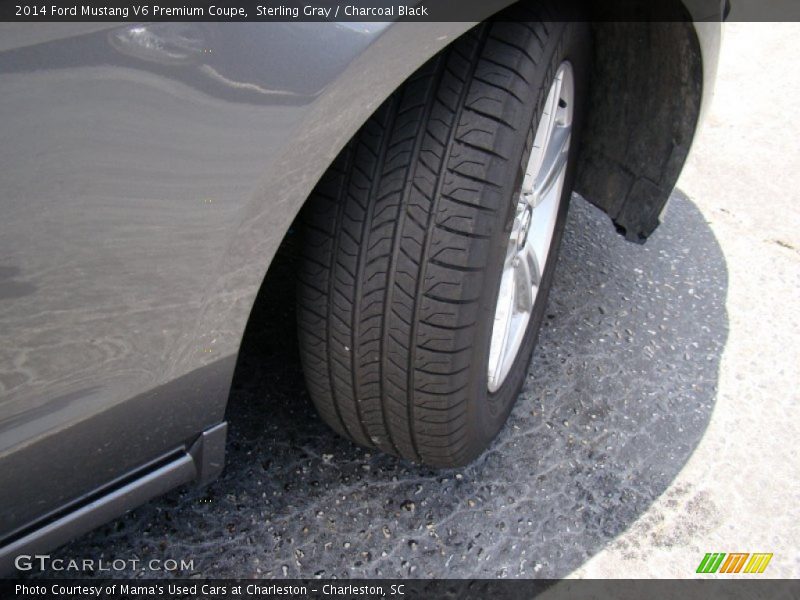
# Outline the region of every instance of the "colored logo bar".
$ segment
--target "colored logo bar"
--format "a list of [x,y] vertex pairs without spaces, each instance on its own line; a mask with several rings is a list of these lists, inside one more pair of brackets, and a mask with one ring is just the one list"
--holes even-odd
[[718,573],[731,574],[745,573],[748,574],[758,574],[763,573],[773,556],[773,553],[706,553],[696,570],[697,573],[710,574]]

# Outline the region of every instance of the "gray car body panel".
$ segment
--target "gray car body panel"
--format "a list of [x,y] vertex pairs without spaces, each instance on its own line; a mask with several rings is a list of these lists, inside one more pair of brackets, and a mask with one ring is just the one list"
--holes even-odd
[[[300,23],[87,25],[77,24],[0,26],[0,181],[2,213],[0,238],[0,545],[28,534],[42,518],[93,498],[109,484],[174,451],[182,474],[199,472],[186,467],[186,453],[202,432],[222,423],[239,345],[254,299],[274,254],[314,184],[346,142],[375,109],[414,69],[473,25],[469,23]],[[713,39],[703,49],[708,65],[717,64]],[[486,3],[487,17],[509,2]],[[715,23],[701,36],[714,37]]]
[[[353,132],[394,88],[434,53],[471,26],[467,23],[377,24],[160,24],[117,27],[73,35],[61,28],[56,39],[0,52],[0,136],[9,142],[0,146],[3,217],[0,223],[0,319],[3,342],[0,353],[0,537],[184,443],[223,419],[235,358],[252,303],[276,249],[314,183]],[[167,51],[151,50],[156,37]]]

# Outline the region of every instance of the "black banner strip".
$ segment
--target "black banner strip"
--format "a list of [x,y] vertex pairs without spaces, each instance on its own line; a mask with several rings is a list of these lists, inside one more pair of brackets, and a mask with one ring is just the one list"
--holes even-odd
[[7,599],[28,599],[51,600],[55,599],[152,600],[194,598],[213,600],[260,600],[276,598],[299,600],[309,599],[320,600],[329,598],[363,600],[378,598],[405,600],[448,598],[455,600],[494,600],[539,598],[558,600],[565,598],[680,598],[684,600],[724,598],[772,599],[797,598],[800,593],[800,581],[762,579],[749,576],[727,579],[665,580],[377,580],[276,580],[270,581],[248,580],[112,580],[56,580],[0,581],[0,597]]
[[[485,19],[488,4],[498,11],[511,4],[511,0],[344,0],[212,0],[206,1],[174,0],[0,0],[0,22],[176,22],[185,21],[226,22],[360,22],[393,21],[473,22]],[[601,21],[719,21],[723,20],[748,21],[800,21],[800,3],[796,0],[564,0],[560,5],[571,9],[559,13],[559,20],[567,19]],[[502,18],[501,11],[496,18]]]

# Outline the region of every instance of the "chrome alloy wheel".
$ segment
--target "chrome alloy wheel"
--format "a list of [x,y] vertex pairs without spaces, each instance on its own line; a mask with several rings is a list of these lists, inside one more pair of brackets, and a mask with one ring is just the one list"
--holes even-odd
[[488,365],[488,389],[492,394],[501,387],[514,363],[527,331],[547,261],[561,201],[571,138],[575,89],[572,65],[565,61],[559,67],[547,97],[541,119],[536,132],[531,153],[524,175],[505,257],[492,333]]

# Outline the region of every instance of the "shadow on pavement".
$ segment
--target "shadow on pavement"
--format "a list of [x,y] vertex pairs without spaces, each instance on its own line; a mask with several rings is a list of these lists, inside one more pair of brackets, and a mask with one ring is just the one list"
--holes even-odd
[[[228,465],[222,478],[205,490],[184,489],[157,500],[57,551],[62,557],[193,559],[197,574],[221,577],[565,577],[637,520],[669,486],[702,438],[714,406],[720,359],[729,332],[726,311],[727,272],[722,251],[699,209],[679,192],[675,192],[664,224],[643,248],[623,241],[606,217],[579,198],[573,202],[546,319],[523,393],[505,429],[487,453],[466,469],[439,472],[356,447],[334,435],[316,416],[304,387],[294,332],[292,252],[287,252],[269,273],[245,336],[230,399]],[[679,498],[690,491],[672,488],[669,493]]]

